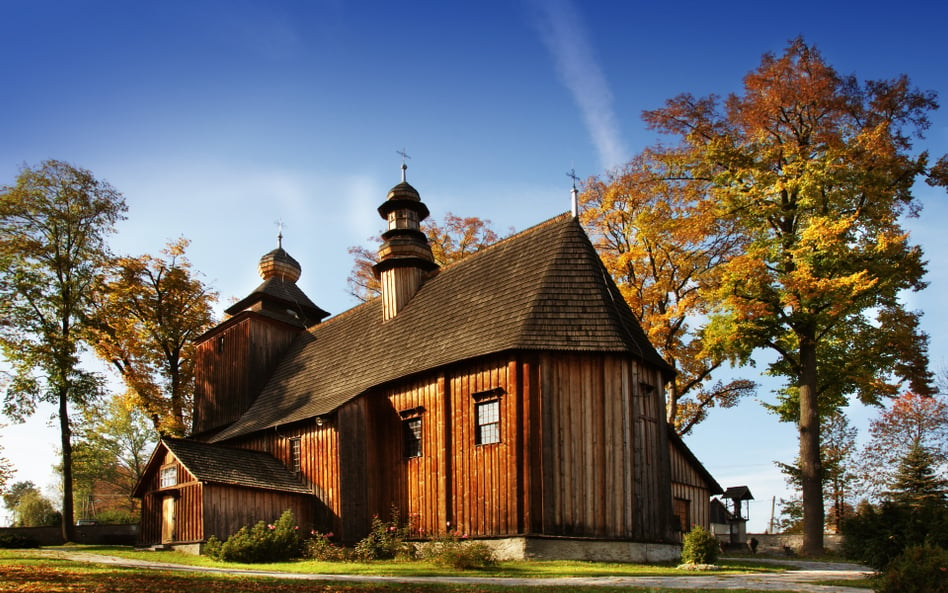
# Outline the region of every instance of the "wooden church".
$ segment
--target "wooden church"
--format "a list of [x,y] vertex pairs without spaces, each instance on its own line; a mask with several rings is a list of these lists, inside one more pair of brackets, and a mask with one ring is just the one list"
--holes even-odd
[[694,524],[709,525],[709,498],[722,490],[664,421],[663,388],[674,372],[648,341],[574,215],[561,215],[499,242],[448,267],[438,268],[420,224],[430,212],[406,179],[401,179],[377,210],[387,222],[376,268],[383,295],[331,318],[297,287],[302,266],[280,246],[260,259],[262,282],[250,295],[227,309],[228,318],[199,339],[192,435],[185,439],[161,440],[135,493],[142,499],[141,542],[197,549],[211,534],[224,538],[243,525],[273,520],[290,508],[302,526],[332,533],[350,544],[367,535],[373,515],[387,517],[393,507],[421,534],[443,533],[449,527],[496,545],[502,557],[594,558],[643,561],[675,558],[682,531]]

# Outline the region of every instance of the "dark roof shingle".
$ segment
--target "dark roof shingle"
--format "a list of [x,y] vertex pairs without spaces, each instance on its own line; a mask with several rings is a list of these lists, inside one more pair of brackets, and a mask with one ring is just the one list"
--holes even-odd
[[509,350],[530,350],[624,352],[661,368],[667,373],[674,372],[652,347],[606,270],[579,222],[569,215],[562,215],[502,241],[437,272],[423,284],[409,303],[391,320],[383,322],[381,299],[374,299],[311,328],[298,339],[247,413],[214,439],[218,441],[266,428],[326,414],[374,386],[455,362]]
[[311,489],[302,484],[284,465],[268,453],[241,449],[230,448],[189,440],[166,438],[161,441],[198,481],[297,493],[312,494]]

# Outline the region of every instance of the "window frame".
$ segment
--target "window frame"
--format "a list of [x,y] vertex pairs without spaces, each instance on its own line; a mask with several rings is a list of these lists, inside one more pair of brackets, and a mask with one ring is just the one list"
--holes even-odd
[[172,465],[163,466],[159,471],[159,488],[163,489],[168,488],[172,488],[178,485],[177,464],[170,464]]
[[415,459],[423,456],[424,452],[424,439],[423,435],[424,427],[423,419],[424,407],[418,405],[418,407],[398,412],[401,419],[402,443],[402,455],[405,460]]
[[[503,442],[502,429],[502,410],[501,399],[505,392],[502,388],[498,387],[492,389],[475,393],[471,395],[473,403],[474,443],[476,447],[495,445]],[[490,422],[482,422],[481,410],[485,409],[489,406],[496,406],[496,416],[492,418]],[[495,440],[485,440],[485,434],[489,431],[495,436]]]
[[297,474],[301,473],[302,467],[302,458],[301,437],[289,437],[290,470],[294,473]]

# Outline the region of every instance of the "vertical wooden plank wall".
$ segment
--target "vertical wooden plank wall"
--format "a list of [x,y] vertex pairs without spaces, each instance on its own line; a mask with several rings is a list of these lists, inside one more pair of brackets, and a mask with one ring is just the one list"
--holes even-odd
[[[467,368],[464,373],[452,376],[450,383],[452,439],[451,505],[454,519],[453,528],[469,535],[501,535],[518,533],[520,526],[518,519],[518,469],[520,426],[517,412],[520,395],[511,376],[516,374],[516,364],[503,360],[492,360]],[[499,390],[500,426],[500,443],[476,445],[476,432],[477,422],[474,395],[495,390]]]
[[204,485],[206,537],[215,535],[221,539],[225,539],[245,525],[250,527],[260,521],[274,523],[286,509],[292,510],[298,525],[302,525],[303,529],[312,522],[312,502],[311,497],[304,495],[266,490],[210,484]]
[[194,542],[204,540],[203,521],[203,485],[179,463],[172,453],[165,450],[160,466],[175,464],[177,475],[177,484],[172,488],[160,489],[160,471],[154,472],[143,491],[147,493],[142,502],[142,519],[139,540],[144,543],[160,543],[162,539],[161,534],[163,503],[164,497],[171,496],[175,498],[175,517],[174,542]]
[[[379,452],[375,472],[382,477],[374,499],[376,513],[387,519],[393,506],[398,509],[402,520],[409,522],[417,535],[443,532],[448,518],[448,506],[447,493],[450,487],[446,469],[450,452],[450,415],[445,405],[445,383],[442,376],[429,377],[390,388],[376,398],[372,416],[374,424],[371,431],[374,449]],[[421,417],[421,456],[405,458],[402,421],[409,416]]]
[[282,427],[258,433],[251,439],[233,443],[240,447],[269,453],[279,460],[288,468],[292,467],[290,439],[300,438],[301,457],[300,462],[300,478],[302,483],[312,488],[316,499],[312,513],[312,527],[322,532],[336,532],[340,529],[339,518],[340,511],[338,453],[338,428],[329,418],[321,426],[312,420],[290,426]]
[[577,354],[541,354],[542,413],[543,504],[543,534],[612,538],[633,537],[658,541],[665,539],[671,503],[669,475],[659,456],[667,454],[667,438],[657,394],[646,394],[638,385],[650,382],[661,387],[657,372],[645,371],[636,362],[620,356]]
[[679,453],[675,447],[671,447],[670,455],[672,476],[672,498],[689,501],[691,524],[710,529],[710,489],[703,479],[684,456]]
[[193,433],[197,434],[234,421],[247,410],[262,389],[289,346],[301,330],[276,322],[255,314],[250,314],[207,334],[206,338],[196,346],[194,413]]

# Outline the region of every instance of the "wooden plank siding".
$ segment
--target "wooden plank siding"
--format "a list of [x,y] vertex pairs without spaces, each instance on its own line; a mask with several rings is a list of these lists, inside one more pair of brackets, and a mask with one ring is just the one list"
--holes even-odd
[[[386,519],[394,507],[419,535],[443,533],[448,527],[476,537],[524,534],[667,541],[672,511],[667,432],[663,421],[660,374],[621,354],[542,352],[513,352],[442,369],[370,391],[344,404],[320,427],[314,419],[261,432],[226,444],[267,452],[291,468],[290,439],[301,439],[301,478],[315,492],[308,516],[321,531],[334,531],[345,543],[354,543],[366,535],[374,514]],[[251,519],[243,507],[266,513],[294,497],[274,492],[265,494],[280,504],[242,493],[231,499],[205,499],[204,511],[206,524],[228,527]],[[476,445],[476,405],[478,393],[499,400],[500,442]],[[422,419],[422,455],[405,458],[403,420],[417,414]]]
[[639,384],[662,384],[657,371],[645,371],[636,362],[620,356],[546,353],[539,356],[541,386],[543,482],[543,534],[607,538],[635,537],[641,540],[664,541],[668,534],[671,500],[668,472],[658,456],[668,453],[657,390],[641,390]]
[[203,486],[170,452],[166,451],[160,463],[161,468],[174,466],[176,470],[176,485],[162,488],[160,470],[148,476],[147,494],[143,499],[143,509],[140,535],[140,541],[148,543],[162,542],[163,502],[166,497],[174,497],[174,527],[171,540],[177,542],[196,542],[204,539],[203,508]]
[[691,462],[684,457],[676,448],[671,447],[670,459],[672,478],[672,498],[681,501],[688,501],[688,530],[696,524],[710,530],[710,501],[711,491],[704,479],[696,470]]
[[214,484],[204,484],[204,520],[206,527],[206,536],[215,535],[224,540],[245,525],[251,526],[260,521],[274,523],[286,509],[292,511],[298,524],[307,533],[313,517],[313,497],[298,494]]
[[195,348],[195,384],[193,430],[196,435],[236,421],[251,405],[300,330],[252,313],[246,313],[205,335]]
[[233,442],[229,445],[270,453],[288,468],[292,468],[292,456],[291,441],[299,438],[301,451],[299,477],[302,483],[312,488],[315,498],[311,515],[311,523],[307,522],[304,526],[314,528],[324,533],[340,531],[340,495],[338,460],[338,431],[331,418],[326,418],[321,426],[312,420],[255,434],[252,438]]

